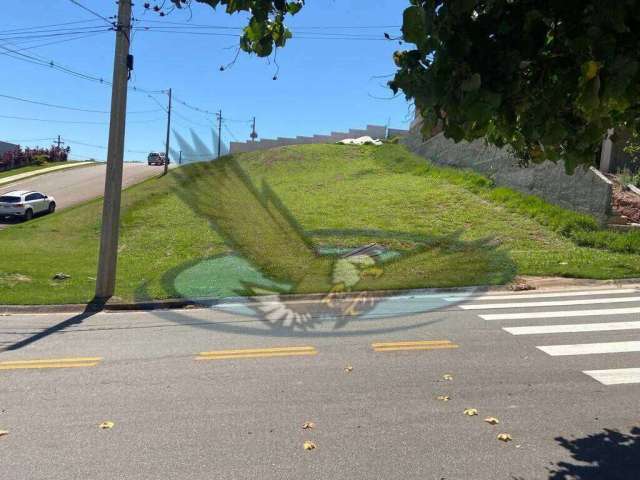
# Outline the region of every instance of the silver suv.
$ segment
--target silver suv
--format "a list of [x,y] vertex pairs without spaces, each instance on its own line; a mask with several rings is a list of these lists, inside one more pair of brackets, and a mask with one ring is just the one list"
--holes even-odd
[[54,213],[56,206],[55,199],[42,193],[33,191],[12,191],[0,195],[0,218],[6,217],[13,218],[21,218],[25,220],[30,220],[35,215],[43,213]]
[[148,165],[163,165],[168,164],[170,163],[165,154],[166,153],[155,152],[151,152],[148,156]]

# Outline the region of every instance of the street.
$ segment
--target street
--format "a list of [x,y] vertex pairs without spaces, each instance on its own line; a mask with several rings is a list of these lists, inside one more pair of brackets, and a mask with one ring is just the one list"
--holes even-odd
[[[302,478],[359,479],[634,479],[640,466],[639,420],[640,394],[640,288],[631,285],[601,289],[460,295],[425,293],[428,303],[442,305],[425,313],[406,315],[409,305],[421,300],[419,294],[381,300],[393,316],[371,314],[353,318],[337,331],[329,318],[306,331],[247,315],[237,306],[168,311],[71,314],[13,314],[0,317],[0,429],[10,433],[0,438],[0,466],[6,479],[298,479]],[[114,422],[113,429],[97,428],[104,421]],[[510,434],[512,441],[498,441],[499,433]],[[304,441],[314,442],[316,449],[304,450]],[[483,421],[488,417],[498,418],[497,426]],[[472,407],[479,415],[464,415]]]
[[[100,197],[104,194],[104,188],[106,164],[100,164],[91,166],[75,168],[36,176],[10,184],[0,186],[0,194],[15,190],[33,190],[42,192],[50,196],[55,197],[58,210],[66,208]],[[144,163],[124,163],[123,176],[123,188],[133,185],[153,176],[160,175],[162,167],[151,167]],[[15,221],[0,220],[0,229],[5,228]]]

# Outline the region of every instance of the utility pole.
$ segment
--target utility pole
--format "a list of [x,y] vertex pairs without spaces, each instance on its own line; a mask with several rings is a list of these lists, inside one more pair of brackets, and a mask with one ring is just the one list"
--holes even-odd
[[104,199],[99,257],[95,297],[96,301],[105,301],[114,295],[116,277],[122,182],[127,96],[127,87],[130,67],[133,63],[129,55],[130,43],[132,0],[119,0],[118,17],[116,32],[116,41],[112,87],[111,110]]
[[258,137],[258,135],[256,131],[256,118],[254,117],[253,116],[252,131],[250,135],[252,142],[255,142]]
[[222,110],[220,110],[217,116],[218,120],[218,139],[217,154],[217,158],[220,158],[221,154],[221,134],[223,117],[222,116]]
[[181,165],[182,161],[182,150],[180,150],[179,153],[179,157],[178,164]]
[[60,161],[62,157],[61,152],[61,145],[65,145],[65,142],[61,141],[61,137],[62,136],[58,135],[57,142],[57,150],[54,152],[52,152],[52,156],[54,161]]
[[167,123],[166,139],[165,150],[164,176],[168,173],[169,154],[170,134],[171,119],[172,99],[172,90],[173,89],[169,88],[168,94],[169,96],[168,107],[167,114],[168,112]]

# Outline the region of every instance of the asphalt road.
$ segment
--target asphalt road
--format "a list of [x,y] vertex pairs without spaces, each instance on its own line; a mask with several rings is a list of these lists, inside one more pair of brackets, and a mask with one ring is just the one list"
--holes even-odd
[[[106,170],[106,164],[99,164],[94,166],[84,166],[36,176],[13,183],[0,186],[0,194],[15,190],[34,190],[39,191],[56,198],[57,209],[62,209],[103,196]],[[140,182],[148,178],[161,173],[163,167],[149,166],[142,163],[125,163],[123,173],[123,188]],[[5,228],[16,221],[0,220],[0,229]]]
[[[0,316],[0,399],[0,429],[10,432],[0,438],[0,471],[7,480],[66,479],[470,479],[636,479],[640,466],[640,371],[640,361],[640,289],[626,287],[619,290],[553,294],[534,292],[482,299],[400,297],[385,304],[396,315],[355,317],[337,331],[332,320],[326,318],[307,331],[233,312],[235,307],[140,313],[101,313],[86,317],[67,314]],[[403,315],[421,301],[441,308],[416,315]],[[443,343],[377,345],[373,343],[439,341]],[[113,429],[99,430],[102,421],[114,421]],[[505,443],[496,437],[507,432],[513,440]],[[477,417],[463,414],[466,408],[478,409]],[[496,416],[500,423],[492,426],[483,419]],[[306,451],[303,442],[313,441],[317,448]],[[314,422],[314,429],[302,429],[304,422]],[[245,351],[278,347],[289,350]],[[38,360],[51,363],[8,363]],[[67,361],[76,368],[61,368]]]

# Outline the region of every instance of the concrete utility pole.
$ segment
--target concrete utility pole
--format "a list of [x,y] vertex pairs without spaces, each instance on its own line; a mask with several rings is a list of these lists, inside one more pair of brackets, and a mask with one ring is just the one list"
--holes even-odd
[[220,158],[221,154],[221,134],[223,117],[222,116],[222,110],[220,110],[217,116],[218,118],[218,139],[217,154],[217,158]]
[[124,145],[126,117],[127,94],[130,60],[129,56],[130,42],[132,0],[119,0],[118,19],[116,33],[116,46],[115,50],[110,123],[104,200],[103,205],[102,226],[98,268],[95,297],[96,301],[105,301],[113,296],[115,288],[120,215]]
[[168,103],[168,107],[167,114],[168,112],[167,123],[166,141],[165,148],[165,155],[164,174],[166,175],[168,172],[169,153],[170,135],[171,118],[172,100],[172,89],[170,88],[168,92],[169,99]]

